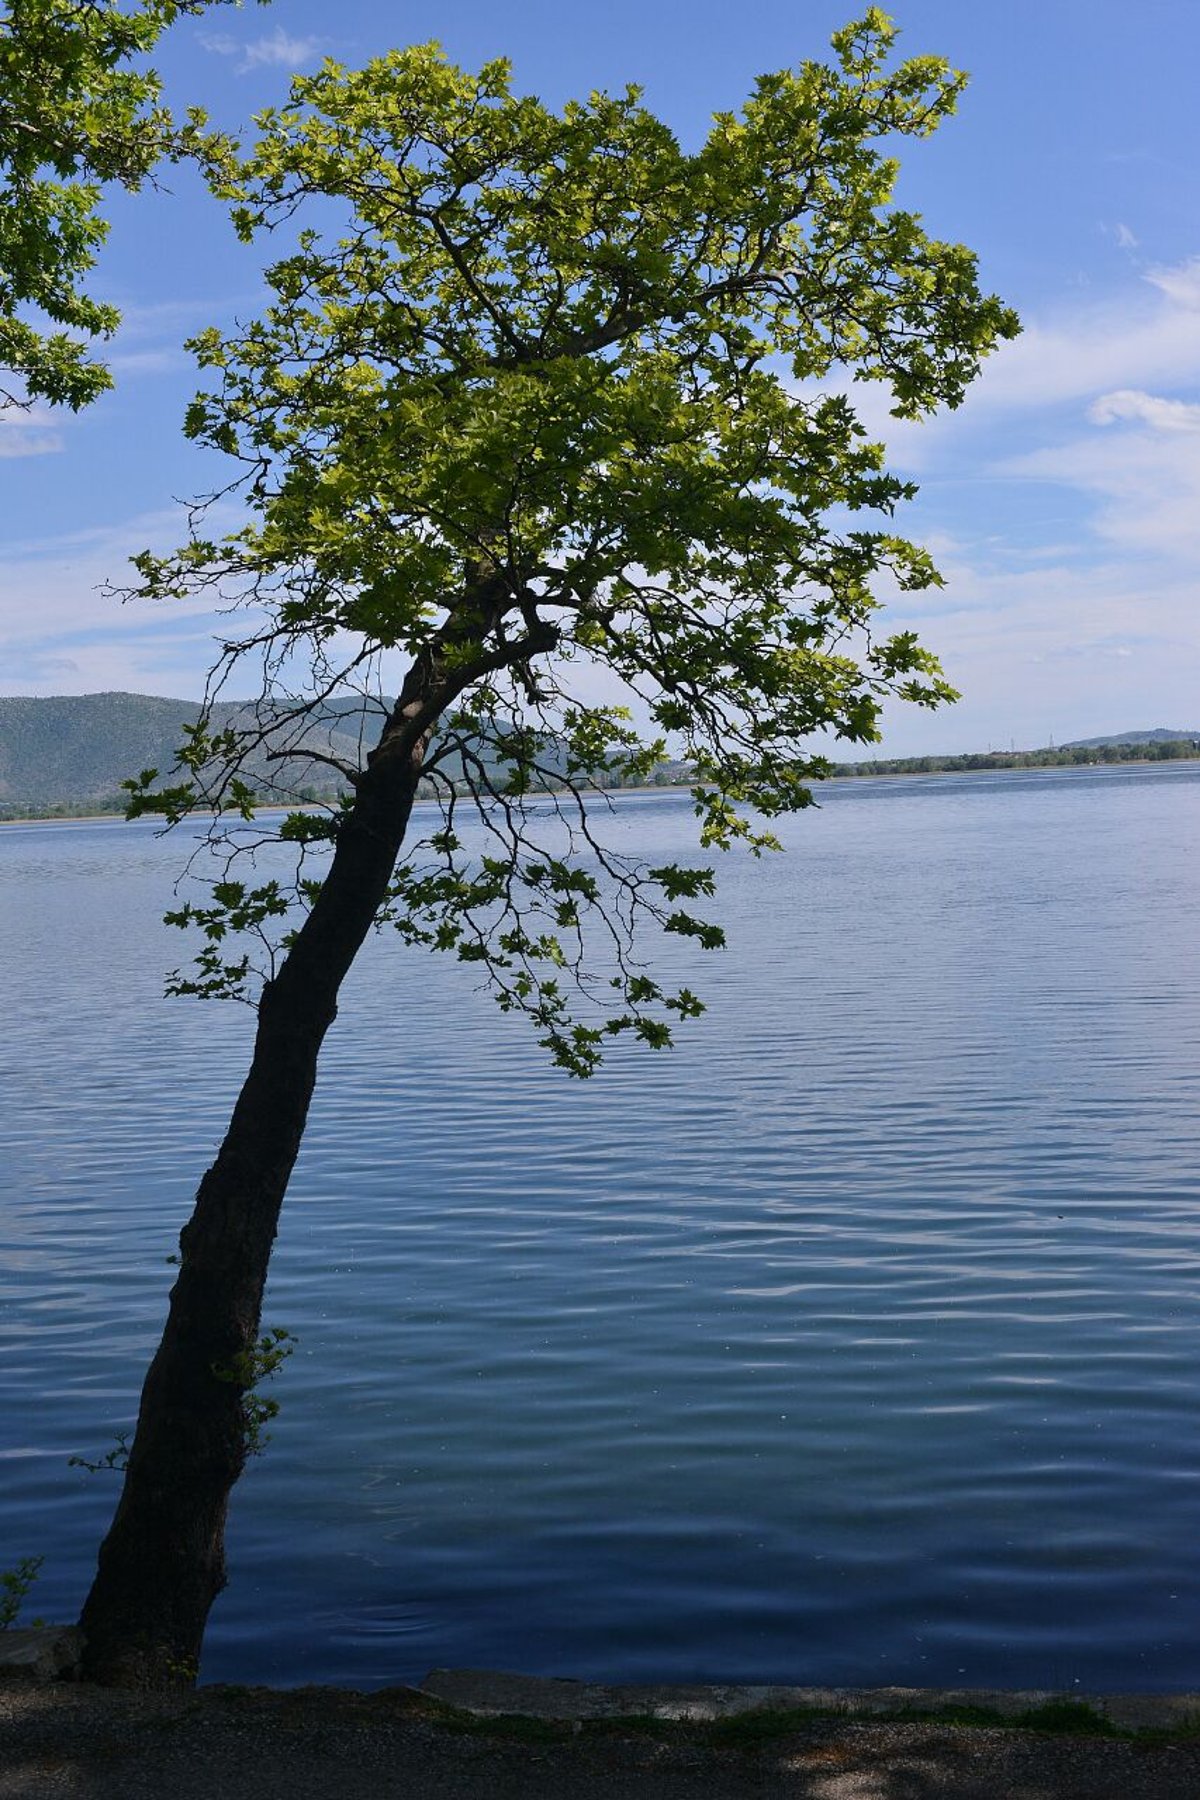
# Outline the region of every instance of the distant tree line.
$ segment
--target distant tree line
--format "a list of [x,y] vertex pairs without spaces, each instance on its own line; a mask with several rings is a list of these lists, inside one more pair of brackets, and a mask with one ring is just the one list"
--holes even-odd
[[993,751],[946,756],[926,756],[834,764],[830,772],[834,778],[1008,769],[1032,767],[1057,767],[1200,758],[1200,738],[1171,740],[1049,747],[1018,752]]
[[[9,822],[115,817],[125,817],[128,795],[122,793],[103,796],[38,802],[0,801],[0,823]],[[694,778],[683,764],[666,763],[649,775],[624,775],[619,771],[611,771],[595,779],[591,785],[603,791],[652,787],[668,788],[689,785]],[[341,797],[336,789],[305,788],[297,791],[294,804],[320,806],[336,805]],[[252,791],[252,803],[267,809],[282,804],[270,795]],[[417,799],[431,800],[437,797],[433,784],[421,784]],[[545,791],[552,791],[553,783],[544,783]]]
[[[1200,738],[1187,738],[1152,742],[1065,746],[1016,752],[993,751],[955,755],[872,760],[829,765],[829,778],[1000,770],[1033,767],[1060,767],[1200,759]],[[44,803],[0,802],[0,822],[114,816],[125,816],[127,797],[124,793],[95,798]],[[695,777],[685,762],[665,761],[648,778],[641,772],[627,777],[617,768],[595,778],[593,784],[603,790],[688,787]],[[322,805],[337,804],[338,792],[308,786],[297,793],[300,804]],[[266,795],[254,797],[265,807],[279,804]],[[431,785],[426,793],[418,789],[418,799],[435,797]]]
[[0,822],[12,822],[114,815],[123,816],[125,811],[125,796],[108,795],[98,799],[64,800],[53,802],[34,802],[0,801]]

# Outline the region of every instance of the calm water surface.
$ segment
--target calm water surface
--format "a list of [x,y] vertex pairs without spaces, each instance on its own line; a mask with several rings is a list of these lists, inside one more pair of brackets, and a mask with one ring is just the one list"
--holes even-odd
[[[1189,766],[841,783],[788,828],[785,858],[725,861],[720,903],[732,948],[710,959],[667,948],[711,1008],[670,1056],[623,1048],[584,1086],[546,1067],[526,1026],[498,1015],[468,970],[381,938],[368,947],[327,1046],[311,1125],[286,1209],[264,1317],[297,1333],[271,1444],[236,1491],[230,1530],[231,1585],[213,1612],[204,1677],[381,1685],[464,1662],[586,1677],[1002,1684],[1128,1688],[1200,1687],[1200,987],[1195,910],[1200,770]],[[67,1467],[71,1452],[101,1453],[131,1420],[172,1274],[166,1263],[245,1066],[249,1012],[158,998],[182,940],[158,926],[184,847],[142,825],[100,823],[0,830],[0,936],[4,973],[0,1139],[0,1565],[44,1553],[35,1610],[69,1617],[83,1596],[117,1480]],[[615,829],[623,847],[662,862],[692,842],[687,801],[659,795],[621,801]]]

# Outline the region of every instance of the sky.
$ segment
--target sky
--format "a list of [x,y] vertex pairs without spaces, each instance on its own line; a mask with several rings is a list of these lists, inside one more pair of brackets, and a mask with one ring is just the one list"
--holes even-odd
[[[967,242],[979,255],[982,284],[1019,310],[1024,335],[991,358],[960,411],[917,425],[896,424],[880,387],[853,389],[860,416],[888,446],[890,467],[921,485],[897,527],[934,551],[946,587],[891,607],[895,628],[916,627],[964,697],[949,711],[888,710],[882,755],[1032,746],[1147,726],[1200,729],[1200,111],[1200,0],[894,0],[902,53],[940,53],[972,76],[958,114],[931,140],[906,146],[898,198],[937,236]],[[222,210],[189,170],[171,170],[158,191],[111,198],[112,232],[91,289],[122,307],[125,321],[110,353],[117,388],[79,416],[44,411],[0,417],[0,693],[51,695],[116,689],[197,698],[212,657],[214,621],[191,604],[120,602],[131,553],[181,542],[184,502],[221,482],[219,463],[182,438],[183,411],[198,382],[183,340],[202,327],[252,318],[262,305],[261,251],[238,244]],[[223,7],[174,27],[156,55],[173,105],[202,104],[223,127],[248,131],[254,112],[285,99],[290,74],[330,57],[352,66],[399,44],[437,39],[465,67],[502,53],[514,62],[514,87],[553,102],[635,81],[687,145],[701,140],[713,111],[738,107],[757,74],[825,55],[830,32],[856,14],[850,0],[613,0],[581,8],[563,0],[275,0],[271,6]]]

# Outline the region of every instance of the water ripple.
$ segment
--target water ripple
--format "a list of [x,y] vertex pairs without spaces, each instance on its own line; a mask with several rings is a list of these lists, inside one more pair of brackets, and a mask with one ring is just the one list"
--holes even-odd
[[[702,964],[668,941],[664,961],[706,995],[711,1011],[666,1059],[621,1046],[595,1083],[568,1084],[478,992],[470,971],[381,940],[368,946],[330,1040],[277,1251],[265,1316],[298,1333],[271,1445],[234,1496],[230,1588],[215,1610],[204,1673],[211,1678],[395,1682],[442,1662],[498,1663],[578,1676],[1170,1688],[1200,1685],[1200,1509],[1197,1101],[1200,1094],[1200,957],[1194,925],[1197,771],[1169,768],[840,784],[788,832],[791,854],[761,866],[730,858],[718,900],[732,948]],[[100,824],[0,831],[0,941],[6,972],[0,1233],[0,1518],[11,1555],[46,1554],[37,1610],[64,1614],[78,1604],[115,1487],[66,1466],[73,1451],[100,1456],[130,1419],[172,1275],[166,1259],[221,1131],[249,1045],[247,1015],[157,1000],[179,948],[157,925],[182,855],[143,825]],[[623,847],[658,860],[692,854],[686,801],[623,799],[612,822]]]

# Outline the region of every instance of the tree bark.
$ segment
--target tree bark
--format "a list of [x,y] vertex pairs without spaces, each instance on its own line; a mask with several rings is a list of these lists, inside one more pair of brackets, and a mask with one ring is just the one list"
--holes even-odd
[[253,1060],[216,1160],[200,1183],[194,1211],[180,1238],[180,1266],[161,1343],[147,1374],[119,1506],[99,1555],[98,1572],[82,1612],[84,1678],[108,1685],[155,1687],[190,1684],[196,1676],[208,1611],[226,1581],[223,1537],[228,1498],[247,1457],[244,1390],[259,1332],[262,1296],[279,1212],[305,1127],[321,1043],[336,1014],[338,991],[386,893],[405,833],[428,740],[427,685],[411,678],[400,700],[356,790],[355,800],[339,832],[328,876],[291,949],[261,996]]
[[254,1056],[216,1160],[200,1183],[194,1211],[180,1238],[180,1266],[162,1339],[147,1374],[120,1501],[100,1551],[97,1574],[81,1614],[84,1678],[107,1685],[139,1687],[190,1685],[196,1677],[208,1612],[225,1583],[224,1528],[229,1494],[247,1456],[245,1397],[259,1334],[262,1298],[280,1210],[306,1124],[321,1043],[336,1014],[338,993],[388,891],[432,732],[443,711],[474,681],[556,647],[559,631],[525,604],[526,637],[506,640],[499,624],[512,599],[507,585],[489,564],[468,564],[462,596],[412,665],[339,830],[328,875],[288,954],[260,998]]

